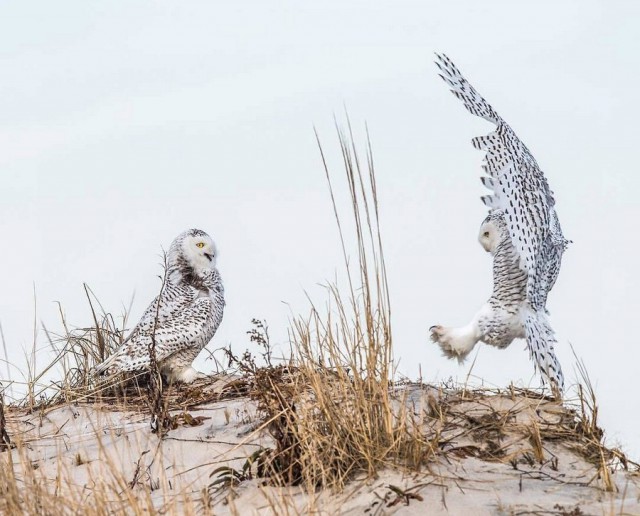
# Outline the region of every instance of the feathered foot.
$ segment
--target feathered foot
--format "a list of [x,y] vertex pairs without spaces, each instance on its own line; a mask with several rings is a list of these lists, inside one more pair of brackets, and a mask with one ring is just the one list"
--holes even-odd
[[443,352],[444,356],[451,359],[456,358],[461,364],[478,341],[475,330],[471,325],[460,328],[450,328],[438,325],[430,327],[429,331],[431,332],[430,336],[431,340],[439,345]]
[[203,379],[208,376],[198,371],[192,367],[187,367],[183,369],[166,369],[162,371],[168,383],[183,383],[188,384],[193,382],[197,379]]

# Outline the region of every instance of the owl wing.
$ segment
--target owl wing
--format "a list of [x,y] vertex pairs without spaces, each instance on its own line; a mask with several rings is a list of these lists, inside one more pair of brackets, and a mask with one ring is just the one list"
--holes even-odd
[[553,331],[545,315],[541,313],[531,313],[525,319],[525,331],[527,344],[531,357],[544,378],[548,381],[555,394],[561,393],[564,386],[564,379],[560,364],[556,357],[554,350],[554,346],[557,342]]
[[555,252],[562,253],[567,242],[563,237],[554,207],[555,202],[547,181],[533,156],[505,121],[500,117],[486,100],[473,88],[447,56],[436,54],[441,77],[450,87],[453,94],[461,100],[468,111],[495,124],[496,130],[487,135],[474,138],[472,142],[475,148],[486,151],[483,167],[488,176],[482,178],[483,184],[492,191],[491,195],[483,196],[482,200],[489,208],[502,211],[514,246],[520,258],[520,267],[527,272],[527,299],[536,310],[543,309],[549,287],[555,280],[549,281],[544,259]]
[[113,374],[124,371],[132,371],[150,366],[149,346],[155,339],[156,360],[160,361],[179,351],[192,348],[203,339],[206,331],[208,318],[212,310],[212,300],[207,297],[201,297],[195,288],[187,286],[175,287],[169,284],[160,297],[155,299],[145,311],[139,322],[116,353],[95,368],[97,374]]

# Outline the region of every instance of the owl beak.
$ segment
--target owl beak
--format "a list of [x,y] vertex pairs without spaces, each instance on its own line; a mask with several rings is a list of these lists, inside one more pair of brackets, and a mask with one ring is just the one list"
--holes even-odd
[[211,262],[213,259],[213,255],[208,253],[204,253],[205,257]]

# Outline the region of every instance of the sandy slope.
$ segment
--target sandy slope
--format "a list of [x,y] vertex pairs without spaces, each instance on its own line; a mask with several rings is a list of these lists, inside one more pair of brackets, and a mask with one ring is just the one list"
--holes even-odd
[[[8,412],[11,435],[25,446],[11,452],[17,476],[25,476],[24,463],[31,464],[39,478],[45,479],[49,488],[62,497],[66,492],[85,493],[100,491],[115,508],[127,506],[132,498],[150,501],[158,509],[177,514],[193,512],[223,514],[290,514],[314,512],[322,514],[581,514],[640,514],[640,476],[620,471],[613,475],[618,492],[608,493],[603,491],[595,468],[563,443],[544,441],[542,461],[533,459],[530,442],[515,431],[506,431],[498,441],[507,453],[502,461],[487,460],[482,451],[493,445],[479,426],[476,432],[459,432],[460,438],[450,439],[437,460],[432,462],[419,474],[386,469],[375,479],[355,479],[341,494],[325,490],[308,495],[300,488],[267,487],[261,479],[248,480],[229,490],[208,490],[211,471],[222,465],[241,468],[247,457],[260,447],[272,445],[271,438],[261,426],[254,402],[246,398],[237,398],[189,408],[188,415],[205,417],[198,426],[189,426],[184,421],[162,441],[149,432],[148,417],[142,410],[122,412],[98,404],[62,406],[30,414],[13,409]],[[493,398],[460,403],[458,409],[476,422],[499,409],[513,414],[512,423],[527,426],[527,418],[547,419],[561,416],[562,409],[553,403],[529,406],[521,399],[499,396]],[[408,399],[416,406],[426,407],[432,391],[414,388]],[[443,431],[455,433],[455,427]]]

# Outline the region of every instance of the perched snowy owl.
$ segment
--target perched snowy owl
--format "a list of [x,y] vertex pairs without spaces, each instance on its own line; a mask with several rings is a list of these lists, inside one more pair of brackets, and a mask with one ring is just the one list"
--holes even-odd
[[481,181],[493,193],[481,198],[490,211],[480,228],[479,241],[483,248],[493,256],[493,294],[468,325],[458,328],[435,326],[430,328],[432,340],[439,344],[446,356],[462,361],[479,341],[504,349],[516,338],[525,338],[531,357],[557,396],[563,390],[563,377],[560,365],[554,353],[555,336],[547,318],[546,299],[558,276],[562,255],[569,242],[563,236],[555,209],[553,194],[535,159],[509,126],[465,79],[451,61],[445,55],[438,55],[436,63],[442,72],[441,76],[470,113],[492,122],[498,127],[490,135],[474,138],[472,142],[475,148],[486,151],[483,168],[487,175]]
[[160,294],[147,308],[139,322],[118,350],[96,368],[96,373],[110,375],[122,372],[144,370],[150,366],[149,345],[155,337],[156,357],[160,371],[170,381],[191,382],[200,375],[191,365],[193,361],[215,333],[223,317],[224,291],[220,275],[216,267],[217,249],[211,237],[202,230],[191,229],[182,233],[172,242],[167,257],[166,281]]

